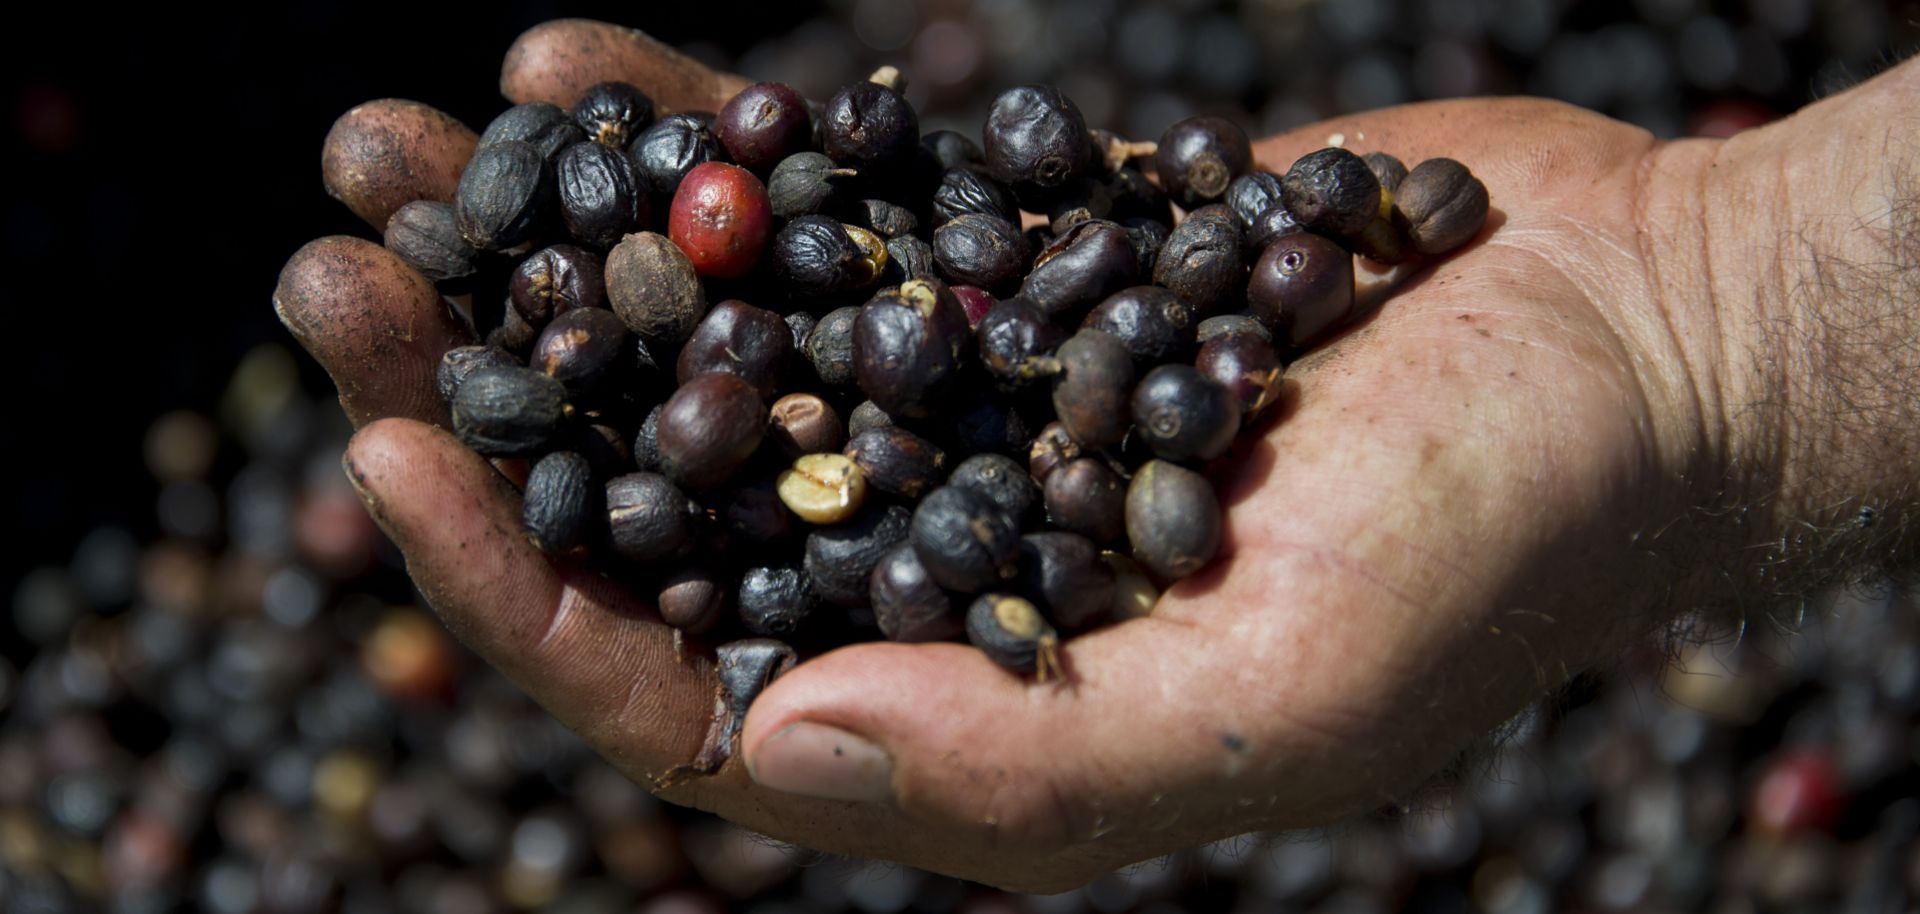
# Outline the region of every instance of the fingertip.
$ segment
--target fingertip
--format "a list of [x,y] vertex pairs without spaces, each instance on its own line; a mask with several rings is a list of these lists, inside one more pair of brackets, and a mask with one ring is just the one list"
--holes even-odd
[[540,100],[564,107],[571,106],[587,88],[604,81],[623,81],[641,88],[662,110],[716,110],[748,83],[744,78],[714,70],[635,29],[587,19],[563,19],[540,23],[518,36],[504,58],[500,86],[503,96],[517,105]]
[[378,231],[383,231],[393,213],[407,203],[417,200],[452,201],[461,174],[476,145],[479,136],[459,120],[426,104],[403,99],[378,99],[357,106],[340,116],[330,128],[323,146],[322,174],[327,193],[339,200]]
[[466,343],[469,337],[430,282],[382,246],[351,236],[330,236],[312,241],[295,252],[282,269],[272,299],[279,320],[331,375],[347,415],[357,427],[384,416],[397,416],[444,425],[447,411],[433,383],[439,360],[447,349]]

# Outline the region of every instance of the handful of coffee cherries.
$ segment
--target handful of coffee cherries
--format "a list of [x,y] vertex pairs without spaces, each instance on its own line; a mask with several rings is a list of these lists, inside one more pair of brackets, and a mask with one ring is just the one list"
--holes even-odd
[[922,134],[897,70],[886,68],[817,105],[777,82],[748,86],[717,112],[663,114],[632,84],[600,83],[567,110],[541,101],[509,108],[484,130],[451,203],[420,200],[398,209],[385,229],[385,245],[438,286],[482,344],[448,350],[437,374],[459,440],[486,457],[525,462],[524,531],[547,554],[587,561],[654,601],[665,623],[718,646],[724,694],[740,713],[766,681],[807,653],[858,640],[969,640],[1005,668],[1045,680],[1064,675],[1062,638],[1151,611],[1161,588],[1208,565],[1222,542],[1222,511],[1205,471],[1275,403],[1287,359],[1356,319],[1355,255],[1386,265],[1445,254],[1479,234],[1490,208],[1486,187],[1457,161],[1432,158],[1409,170],[1393,156],[1326,148],[1302,157],[1283,175],[1256,170],[1248,135],[1222,117],[1188,117],[1148,144],[1089,128],[1071,99],[1049,86],[1014,87],[995,99],[978,143],[951,130]]

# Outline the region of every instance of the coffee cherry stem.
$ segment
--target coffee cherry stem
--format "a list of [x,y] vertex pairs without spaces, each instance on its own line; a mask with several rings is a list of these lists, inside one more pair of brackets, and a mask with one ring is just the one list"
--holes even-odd
[[1125,166],[1128,161],[1137,158],[1152,157],[1158,150],[1158,143],[1150,141],[1134,141],[1115,136],[1102,137],[1099,133],[1089,132],[1094,139],[1095,146],[1100,150],[1106,169],[1111,172]]

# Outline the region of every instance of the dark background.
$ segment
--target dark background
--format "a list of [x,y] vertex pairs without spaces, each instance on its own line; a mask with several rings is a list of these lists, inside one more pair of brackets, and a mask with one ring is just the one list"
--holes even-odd
[[[5,159],[11,172],[3,198],[5,273],[0,308],[11,323],[12,355],[5,360],[9,440],[5,519],[15,541],[1,565],[7,593],[24,569],[65,559],[82,533],[104,523],[150,533],[156,487],[140,465],[141,440],[152,417],[169,408],[210,408],[242,354],[265,340],[291,341],[273,315],[270,298],[280,266],[302,243],[325,234],[374,234],[322,190],[319,165],[322,140],[337,115],[378,96],[425,100],[478,128],[506,105],[496,90],[501,57],[516,35],[533,24],[563,15],[615,19],[637,10],[632,4],[423,5],[365,2],[269,4],[228,17],[182,18],[142,9],[108,15],[76,4],[37,4],[15,13],[9,52],[0,56],[8,108]],[[647,4],[647,28],[667,43],[701,42],[737,53],[759,37],[696,4]],[[817,12],[817,4],[785,3],[755,14],[756,26],[775,31]],[[302,361],[311,383],[324,384],[315,365]]]

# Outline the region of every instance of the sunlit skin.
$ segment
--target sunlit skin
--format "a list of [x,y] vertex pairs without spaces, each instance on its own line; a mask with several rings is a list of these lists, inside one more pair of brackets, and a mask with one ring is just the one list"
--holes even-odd
[[[813,658],[776,682],[754,704],[734,759],[712,777],[680,780],[661,795],[811,848],[891,860],[1017,889],[1061,890],[1118,865],[1240,832],[1325,823],[1401,799],[1501,720],[1684,610],[1730,611],[1757,584],[1818,583],[1827,554],[1793,531],[1874,504],[1881,537],[1911,513],[1918,422],[1855,436],[1803,404],[1830,388],[1755,368],[1796,362],[1798,243],[1856,263],[1888,262],[1888,234],[1859,228],[1892,208],[1889,163],[1912,161],[1917,70],[1910,64],[1782,122],[1723,141],[1660,142],[1636,128],[1554,102],[1524,99],[1443,101],[1344,117],[1255,143],[1257,164],[1274,172],[1329,142],[1404,158],[1455,157],[1486,182],[1494,208],[1485,230],[1455,255],[1408,270],[1379,310],[1290,369],[1263,431],[1217,479],[1227,525],[1219,560],[1166,593],[1154,614],[1069,641],[1061,652],[1066,681],[1037,686],[961,644],[865,644]],[[329,239],[294,256],[275,298],[284,321],[333,375],[357,432],[344,463],[375,517],[407,554],[411,574],[450,629],[630,776],[646,784],[699,753],[715,698],[711,661],[682,656],[647,603],[576,564],[550,562],[520,533],[518,490],[445,431],[431,364],[458,336],[425,281],[403,275],[378,246]],[[500,84],[508,99],[568,102],[585,86],[615,77],[639,84],[666,110],[716,109],[745,81],[704,70],[630,30],[571,20],[534,28],[510,51]],[[1907,347],[1864,347],[1830,369],[1876,379],[1912,363],[1913,326],[1890,319],[1882,330]],[[1861,541],[1859,563],[1912,562],[1910,539]],[[785,791],[839,759],[841,800]],[[446,188],[445,175],[416,175],[422,194]]]

